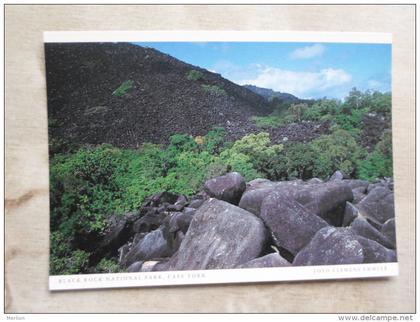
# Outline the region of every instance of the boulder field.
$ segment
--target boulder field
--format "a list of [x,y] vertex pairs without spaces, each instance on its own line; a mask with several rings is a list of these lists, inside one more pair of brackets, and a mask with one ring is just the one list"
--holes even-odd
[[138,211],[112,218],[107,232],[99,242],[97,250],[92,256],[97,260],[105,256],[118,256],[120,267],[129,272],[248,268],[278,267],[311,265],[327,265],[396,262],[396,249],[393,182],[389,178],[372,184],[364,180],[346,179],[342,173],[336,171],[327,182],[316,178],[306,181],[273,182],[266,179],[256,179],[247,183],[239,173],[233,172],[204,182],[204,190],[191,198],[166,191],[149,197]]

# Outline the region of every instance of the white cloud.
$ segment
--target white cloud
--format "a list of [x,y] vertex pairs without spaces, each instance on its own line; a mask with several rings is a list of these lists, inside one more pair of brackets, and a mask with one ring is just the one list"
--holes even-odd
[[369,79],[368,84],[369,89],[378,89],[382,88],[384,84],[382,82],[375,80],[370,80]]
[[324,53],[326,47],[320,44],[315,44],[313,45],[308,46],[301,48],[299,48],[290,53],[290,58],[295,59],[307,59],[315,57],[320,56]]
[[316,72],[301,72],[281,69],[270,67],[264,67],[258,71],[258,74],[253,78],[239,80],[236,82],[242,85],[247,84],[255,85],[260,87],[269,88],[278,91],[290,93],[303,98],[343,85],[351,81],[351,75],[342,69],[327,68]]

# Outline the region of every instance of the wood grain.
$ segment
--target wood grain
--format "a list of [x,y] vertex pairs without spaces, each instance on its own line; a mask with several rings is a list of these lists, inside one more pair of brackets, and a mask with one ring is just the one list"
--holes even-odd
[[[5,214],[6,226],[6,313],[50,312],[349,312],[413,312],[415,308],[415,255],[414,251],[415,233],[415,116],[414,6],[402,5],[335,6],[331,5],[231,6],[91,6],[5,5],[6,26],[6,120],[6,210]],[[398,256],[400,264],[400,277],[387,279],[254,284],[214,286],[172,287],[79,291],[52,293],[48,291],[49,204],[48,193],[47,115],[42,32],[64,30],[155,30],[159,29],[212,30],[291,30],[393,32],[393,113]]]

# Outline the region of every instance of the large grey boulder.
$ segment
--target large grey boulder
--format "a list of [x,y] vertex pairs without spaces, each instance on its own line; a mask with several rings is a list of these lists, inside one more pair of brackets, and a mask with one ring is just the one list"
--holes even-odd
[[323,180],[322,180],[318,178],[313,178],[307,181],[308,184],[319,184],[323,183]]
[[390,240],[384,235],[381,233],[375,228],[366,220],[363,217],[359,216],[358,218],[354,219],[350,227],[357,235],[373,240],[388,248],[394,248],[394,246]]
[[365,193],[366,193],[367,187],[369,186],[369,182],[365,180],[357,179],[345,179],[342,181],[349,185],[352,190],[356,189],[360,189],[360,192]]
[[152,210],[147,213],[142,217],[135,221],[133,225],[133,229],[134,233],[147,233],[152,231],[158,228],[163,221],[164,221],[167,214],[165,211],[157,212],[157,210]]
[[196,212],[190,224],[190,226],[175,256],[170,259],[170,270],[193,270],[233,268],[239,265],[258,257],[261,253],[268,237],[268,233],[261,219],[249,212],[226,202],[212,198],[205,202]]
[[239,203],[239,207],[244,209],[256,215],[259,215],[260,213],[262,201],[263,201],[265,197],[272,192],[274,188],[258,188],[260,189],[255,189],[246,191],[243,195]]
[[149,272],[154,271],[154,269],[159,263],[159,261],[147,261],[143,263],[140,271],[143,272]]
[[366,197],[365,190],[366,192],[366,188],[364,187],[359,187],[352,189],[353,195],[353,204],[357,204]]
[[191,201],[189,205],[190,208],[197,209],[205,202],[205,199],[195,199]]
[[325,227],[318,231],[308,245],[297,254],[293,262],[293,266],[325,265],[352,264],[359,264],[364,262],[363,247],[359,242],[356,235],[348,228]]
[[318,230],[329,225],[323,219],[311,213],[304,207],[294,199],[289,197],[278,190],[273,190],[263,201],[261,207],[261,212],[260,217],[273,234],[275,244],[280,247],[284,248],[294,255],[298,252],[308,243]]
[[392,179],[390,178],[384,178],[386,179],[382,179],[374,183],[370,183],[368,187],[367,188],[367,193],[369,193],[373,190],[379,187],[387,188],[388,189],[392,191],[394,190],[394,184]]
[[237,205],[239,202],[242,195],[246,188],[246,184],[244,179],[239,173],[235,172],[231,172],[223,176],[217,177],[206,181],[204,185],[204,189],[207,194],[211,197],[231,203]]
[[266,255],[252,260],[246,263],[237,266],[237,268],[256,268],[277,267],[284,267],[291,266],[291,264],[277,253],[271,253],[273,254]]
[[142,267],[143,263],[142,261],[137,261],[133,263],[127,268],[127,272],[140,272]]
[[338,170],[336,171],[335,171],[333,175],[331,175],[330,179],[329,177],[329,181],[339,181],[344,179],[345,178],[345,174],[342,171]]
[[136,244],[132,247],[125,257],[121,260],[121,265],[126,267],[137,261],[145,261],[158,258],[170,257],[173,253],[172,247],[165,238],[162,229],[158,229],[149,233],[142,239]]
[[378,186],[369,192],[367,196],[362,200],[358,203],[358,207],[359,211],[364,217],[369,218],[382,224],[391,218],[395,217],[394,208],[394,195],[392,191],[387,188],[382,186]]
[[383,234],[390,240],[394,247],[393,248],[397,247],[396,246],[396,233],[395,222],[395,218],[391,218],[384,223],[381,229],[381,233]]
[[302,195],[306,194],[305,191],[310,190],[315,184],[309,184],[301,180],[285,181],[277,182],[273,182],[266,179],[256,179],[247,183],[247,188],[240,201],[239,206],[240,207],[253,213],[259,216],[262,202],[265,197],[273,191],[277,189],[287,194],[293,198],[297,198]]
[[357,218],[358,214],[358,210],[352,203],[348,202],[346,202],[345,210],[344,213],[342,226],[345,227],[350,225],[353,221],[353,220]]
[[172,213],[169,219],[169,232],[173,233],[178,231],[182,231],[185,234],[187,231],[191,221],[193,217],[191,214],[183,212],[184,213],[178,212],[174,213]]
[[76,242],[81,245],[83,249],[87,250],[92,253],[90,260],[92,264],[98,263],[105,255],[110,254],[111,256],[115,256],[119,253],[119,249],[130,239],[133,234],[133,224],[140,216],[140,211],[123,214],[125,215],[112,215],[108,220],[107,226],[102,236],[100,238],[95,234],[93,235],[98,237],[92,241],[90,237],[86,238],[90,234],[81,234],[76,236]]
[[269,180],[267,179],[259,178],[248,182],[246,185],[246,191],[251,191],[251,190],[267,188],[271,188],[275,187],[276,183]]
[[278,184],[275,191],[279,191],[288,197],[294,199],[308,209],[308,211],[319,216],[332,225],[341,227],[343,218],[345,203],[353,200],[353,194],[350,186],[340,181],[331,181],[321,184],[304,184],[296,185],[286,184]]
[[396,251],[388,249],[383,246],[375,241],[359,236],[357,238],[359,242],[363,247],[363,254],[364,258],[363,263],[378,263],[393,262],[397,262]]

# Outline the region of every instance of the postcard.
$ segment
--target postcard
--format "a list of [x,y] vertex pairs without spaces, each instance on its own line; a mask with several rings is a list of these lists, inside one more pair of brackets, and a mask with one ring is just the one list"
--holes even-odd
[[398,275],[394,201],[392,134],[392,38],[390,34],[377,33],[252,31],[178,31],[54,32],[44,32],[48,111],[50,203],[50,290],[257,282],[385,277]]

